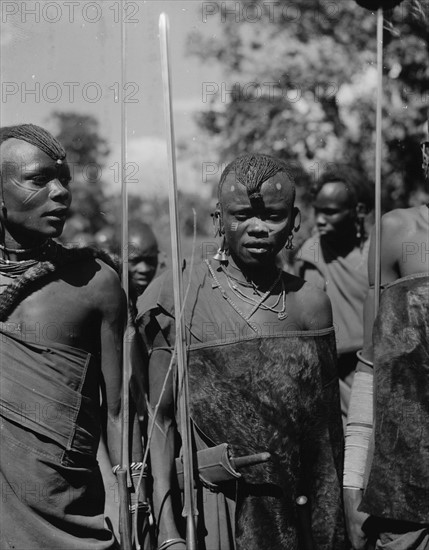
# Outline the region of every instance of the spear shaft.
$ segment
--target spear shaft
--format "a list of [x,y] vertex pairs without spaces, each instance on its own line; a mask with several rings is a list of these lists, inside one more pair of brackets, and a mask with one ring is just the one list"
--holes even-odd
[[375,268],[374,291],[374,319],[376,318],[379,306],[380,296],[381,274],[381,158],[382,136],[382,106],[383,92],[382,88],[383,84],[383,8],[379,7],[377,11],[377,89],[376,112],[376,133],[375,194]]
[[197,512],[194,494],[192,444],[189,411],[189,405],[185,329],[183,314],[183,285],[180,259],[181,257],[178,218],[177,183],[176,166],[174,125],[172,111],[172,98],[171,75],[169,59],[169,22],[166,13],[161,13],[159,20],[160,42],[164,104],[167,142],[169,177],[169,202],[170,224],[172,251],[172,267],[174,294],[175,324],[175,351],[177,363],[178,379],[178,395],[182,444],[184,479],[184,505],[182,514],[186,519],[186,544],[187,550],[196,550],[197,546],[195,523]]
[[[121,463],[117,474],[120,504],[120,527],[121,546],[122,550],[132,550],[132,544],[131,525],[129,509],[128,474],[129,468],[129,384],[130,376],[129,345],[127,336],[127,330],[125,330],[122,345],[122,389],[121,404],[122,408],[121,429],[122,438],[121,447]],[[126,147],[127,125],[125,103],[124,99],[120,94],[121,108],[121,204],[122,209],[121,246],[122,286],[126,295],[127,312],[129,300],[128,273],[128,200],[126,173]],[[121,41],[121,88],[119,93],[122,94],[126,80],[126,41],[125,18],[124,11],[121,15],[120,37]],[[122,0],[121,8],[124,9],[124,0]]]

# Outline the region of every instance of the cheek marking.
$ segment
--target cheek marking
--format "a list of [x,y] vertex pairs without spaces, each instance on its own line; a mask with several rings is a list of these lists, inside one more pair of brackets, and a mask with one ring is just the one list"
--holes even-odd
[[[33,201],[38,199],[39,195],[43,194],[46,189],[44,188],[33,189],[29,188],[16,180],[12,180],[12,184],[22,191],[26,196],[21,198],[21,203],[23,206],[27,206],[31,208],[31,204]],[[46,200],[47,198],[42,197],[42,200]]]
[[[28,193],[26,198],[23,201],[23,205],[27,205],[31,207],[31,202],[36,201],[40,202],[39,197],[46,190],[42,188],[43,189],[35,190],[27,190]],[[41,199],[42,201],[46,201],[48,197],[43,197],[42,195]]]
[[236,221],[234,222],[232,222],[230,226],[232,232],[233,231],[237,231],[239,223]]

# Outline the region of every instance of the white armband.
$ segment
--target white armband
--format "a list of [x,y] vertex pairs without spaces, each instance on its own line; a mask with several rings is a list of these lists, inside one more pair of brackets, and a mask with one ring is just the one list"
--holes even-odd
[[372,432],[373,422],[373,375],[368,373],[359,371],[355,373],[349,406],[345,440],[345,458],[343,484],[345,488],[364,489],[364,477],[368,452],[369,444]]

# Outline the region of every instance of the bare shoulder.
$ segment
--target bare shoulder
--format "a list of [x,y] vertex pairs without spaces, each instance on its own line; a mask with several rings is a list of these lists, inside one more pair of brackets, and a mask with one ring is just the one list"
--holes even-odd
[[387,230],[393,231],[397,233],[401,228],[406,227],[411,223],[413,225],[413,221],[417,214],[418,209],[414,208],[410,208],[406,209],[396,209],[388,212],[382,216],[382,226]]
[[102,260],[96,257],[94,261],[95,261],[99,268],[96,272],[92,282],[96,295],[98,298],[101,309],[116,307],[119,307],[124,298],[119,276],[114,269]]
[[295,306],[300,313],[301,326],[303,330],[316,330],[328,328],[332,326],[332,311],[330,299],[324,291],[298,277],[290,275],[290,282],[294,284],[294,300]]
[[104,261],[97,257],[87,257],[63,266],[64,278],[72,285],[81,289],[94,309],[106,312],[120,308],[124,298],[119,277],[115,270]]
[[[412,207],[410,208],[393,210],[383,215],[381,222],[381,280],[382,284],[386,284],[400,277],[404,274],[404,259],[407,263],[405,271],[411,267],[410,256],[416,256],[416,242],[419,238],[419,233],[423,233],[420,227],[420,222],[422,218],[422,207]],[[375,250],[375,229],[372,230],[368,267],[368,273],[370,285],[374,284],[375,278],[375,263],[376,259]]]
[[422,217],[422,206],[418,206],[404,209],[395,209],[383,215],[382,220],[382,229],[384,236],[383,241],[387,242],[391,241],[391,236],[394,235],[402,241],[415,233],[417,226]]

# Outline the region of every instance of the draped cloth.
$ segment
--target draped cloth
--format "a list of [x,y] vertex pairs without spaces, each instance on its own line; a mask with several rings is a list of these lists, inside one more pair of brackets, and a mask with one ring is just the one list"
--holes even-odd
[[[308,281],[321,289],[325,290],[331,301],[337,341],[337,350],[340,355],[361,349],[363,341],[363,305],[368,289],[367,264],[369,241],[366,241],[362,250],[356,249],[345,258],[338,255],[316,236],[305,241],[297,256],[298,263],[303,263],[299,273]],[[313,280],[306,268],[305,263],[318,273]]]
[[402,278],[387,286],[381,296],[380,305],[373,332],[375,401],[375,426],[374,453],[367,486],[362,503],[362,510],[377,517],[429,525],[429,277],[426,273]]
[[1,443],[0,482],[0,515],[1,519],[0,550],[16,549],[23,550],[103,550],[117,548],[113,536],[104,526],[104,488],[96,457],[101,425],[99,395],[99,368],[92,355],[80,349],[52,342],[31,342],[1,328],[0,333],[0,430]]
[[315,286],[325,291],[330,298],[336,335],[336,342],[338,354],[338,371],[339,375],[341,406],[343,414],[343,423],[345,428],[354,373],[357,362],[356,351],[362,348],[363,342],[363,305],[368,290],[367,261],[369,245],[369,239],[365,242],[362,249],[356,248],[345,258],[340,256],[316,235],[304,243],[298,254],[297,259],[299,275]]
[[[272,455],[269,462],[241,469],[241,479],[219,484],[217,490],[210,491],[198,483],[198,539],[201,550],[293,550],[299,547],[298,519],[295,499],[304,493],[310,501],[310,523],[316,549],[343,548],[344,538],[341,500],[342,436],[335,357],[334,330],[281,332],[281,322],[268,335],[258,334],[250,329],[215,288],[205,266],[198,266],[194,272],[185,309],[185,323],[187,328],[190,404],[197,449],[228,442],[235,457],[267,451]],[[170,279],[168,273],[153,282],[139,301],[137,321],[150,353],[172,349],[174,328],[174,311]]]

